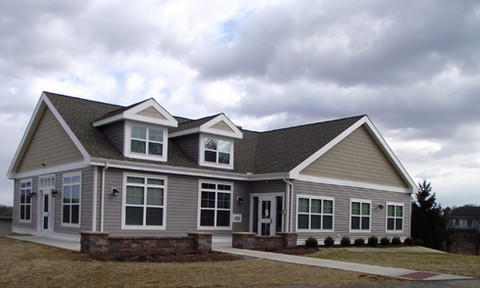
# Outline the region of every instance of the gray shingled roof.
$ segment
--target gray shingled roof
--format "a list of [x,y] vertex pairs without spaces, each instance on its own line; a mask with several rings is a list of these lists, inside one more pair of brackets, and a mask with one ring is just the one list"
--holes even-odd
[[454,208],[448,215],[448,217],[461,217],[476,218],[480,218],[480,207],[470,206],[464,206],[462,207]]
[[[244,173],[250,172],[257,173],[265,173],[288,172],[294,168],[363,117],[363,115],[354,117],[299,126],[263,132],[258,132],[241,129],[244,139],[235,139],[234,164],[233,172]],[[98,102],[67,96],[45,92],[47,96],[91,157],[139,162],[157,163],[158,162],[126,158],[122,154],[99,128],[93,127],[92,122],[101,118],[123,111],[126,107]],[[220,169],[201,167],[180,148],[173,140],[169,140],[168,150],[168,162],[163,164],[182,167],[199,168],[209,170],[224,170]],[[180,126],[169,131],[177,131],[199,126],[219,115],[214,115],[196,120],[176,116]]]

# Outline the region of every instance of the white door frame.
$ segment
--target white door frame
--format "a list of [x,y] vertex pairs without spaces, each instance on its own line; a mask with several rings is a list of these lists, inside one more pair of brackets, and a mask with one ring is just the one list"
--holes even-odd
[[[50,175],[48,176],[39,177],[38,184],[38,210],[37,233],[42,236],[52,237],[54,230],[55,202],[55,199],[52,195],[51,191],[55,189],[55,175]],[[45,217],[47,217],[46,229],[44,225]],[[47,199],[48,203],[45,203],[45,199]]]
[[[277,205],[277,197],[282,197],[282,207],[284,204],[284,193],[252,193],[250,196],[250,231],[253,231],[253,221],[257,221],[257,235],[261,235],[262,223],[270,223],[270,235],[272,236],[276,234],[276,227],[277,221],[282,221],[282,219],[277,219],[277,215],[276,211]],[[262,219],[261,214],[262,216],[262,201],[270,201],[271,208],[270,217]],[[254,197],[258,197],[258,212],[257,210],[258,219],[253,219],[254,202],[253,199]],[[281,225],[282,229],[283,232],[283,225]]]

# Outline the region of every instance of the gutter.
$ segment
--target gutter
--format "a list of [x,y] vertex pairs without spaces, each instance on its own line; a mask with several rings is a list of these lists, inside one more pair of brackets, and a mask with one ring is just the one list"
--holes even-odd
[[288,187],[285,192],[286,200],[285,206],[286,208],[286,216],[287,214],[286,220],[288,220],[286,224],[287,225],[285,230],[287,230],[284,232],[292,232],[291,230],[292,219],[293,203],[293,184],[290,180],[285,177],[288,175],[283,175],[282,179],[288,186]]

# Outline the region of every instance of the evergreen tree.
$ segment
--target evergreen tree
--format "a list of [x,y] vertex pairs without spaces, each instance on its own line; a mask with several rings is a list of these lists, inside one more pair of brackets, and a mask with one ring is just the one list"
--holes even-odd
[[415,239],[421,239],[425,246],[436,249],[442,249],[446,239],[446,222],[441,212],[441,207],[436,202],[436,196],[434,192],[433,194],[431,184],[426,181],[428,180],[423,180],[423,183],[419,183],[419,188],[412,202],[412,237]]

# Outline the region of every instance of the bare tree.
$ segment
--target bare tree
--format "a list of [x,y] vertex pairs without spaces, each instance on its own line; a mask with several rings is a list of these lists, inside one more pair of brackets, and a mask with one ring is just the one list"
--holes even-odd
[[477,218],[477,220],[473,220],[472,227],[466,231],[465,235],[465,239],[471,243],[474,247],[475,251],[475,255],[479,255],[480,241],[480,222]]

